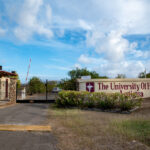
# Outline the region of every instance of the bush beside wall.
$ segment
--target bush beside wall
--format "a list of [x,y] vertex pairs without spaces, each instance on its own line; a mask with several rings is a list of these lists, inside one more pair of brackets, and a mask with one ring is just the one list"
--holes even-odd
[[90,108],[99,108],[103,110],[110,109],[120,109],[120,111],[127,111],[132,109],[136,107],[141,105],[142,99],[135,94],[129,94],[131,95],[116,93],[102,93],[96,92],[92,93],[88,92],[70,91],[62,91],[60,92],[59,93],[56,102],[57,107],[71,107]]

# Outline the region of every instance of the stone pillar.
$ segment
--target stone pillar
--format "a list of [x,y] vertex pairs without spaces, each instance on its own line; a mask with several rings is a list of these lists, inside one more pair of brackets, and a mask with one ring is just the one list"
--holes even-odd
[[16,87],[17,79],[12,78],[10,79],[9,92],[9,98],[10,102],[15,103],[16,103]]
[[0,101],[2,98],[2,93],[1,88],[2,84],[1,86],[2,82],[1,84],[1,78],[0,80]]

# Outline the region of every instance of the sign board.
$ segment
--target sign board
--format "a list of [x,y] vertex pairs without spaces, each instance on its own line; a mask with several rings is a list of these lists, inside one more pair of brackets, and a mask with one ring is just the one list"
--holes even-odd
[[96,79],[86,80],[80,79],[78,80],[79,84],[79,91],[99,92],[114,93],[118,93],[116,92],[123,93],[135,93],[144,98],[149,97],[150,97],[150,79]]
[[81,76],[81,79],[84,80],[90,80],[91,78],[91,76]]
[[86,91],[90,92],[94,92],[95,91],[94,86],[94,82],[87,82],[86,85]]

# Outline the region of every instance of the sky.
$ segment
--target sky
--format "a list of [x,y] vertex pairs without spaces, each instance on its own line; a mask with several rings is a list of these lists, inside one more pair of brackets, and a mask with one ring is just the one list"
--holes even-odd
[[117,76],[117,74],[125,74],[129,78],[136,78],[140,72],[145,70],[150,71],[150,15],[150,0],[68,0],[0,0],[0,65],[2,65],[4,70],[9,71],[15,70],[19,75],[22,82],[25,82],[30,58],[32,60],[29,74],[29,78],[36,76],[40,77],[43,80],[59,80],[66,77],[69,70],[77,68],[86,68],[91,71],[96,71],[102,76],[106,76],[113,78]]

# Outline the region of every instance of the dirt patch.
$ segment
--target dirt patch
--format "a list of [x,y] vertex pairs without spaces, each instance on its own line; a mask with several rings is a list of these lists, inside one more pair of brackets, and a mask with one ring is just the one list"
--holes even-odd
[[135,116],[143,118],[149,118],[150,120],[150,97],[149,99],[145,99],[142,103],[142,104],[141,108],[137,109],[136,111],[131,114],[131,116],[137,117]]
[[16,103],[14,102],[8,102],[6,103],[0,104],[0,109],[12,106],[16,105]]
[[88,111],[84,110],[76,109],[56,109],[52,107],[50,109],[49,113],[50,113],[49,117],[51,126],[52,126],[52,131],[56,137],[57,137],[59,142],[58,145],[59,149],[64,150],[128,150],[149,150],[150,148],[144,144],[133,138],[128,137],[128,135],[125,135],[115,132],[113,127],[112,124],[113,121],[117,121],[133,119],[146,119],[150,118],[150,111],[148,105],[150,106],[150,101],[147,100],[143,102],[143,107],[131,114],[121,114],[105,112]]

